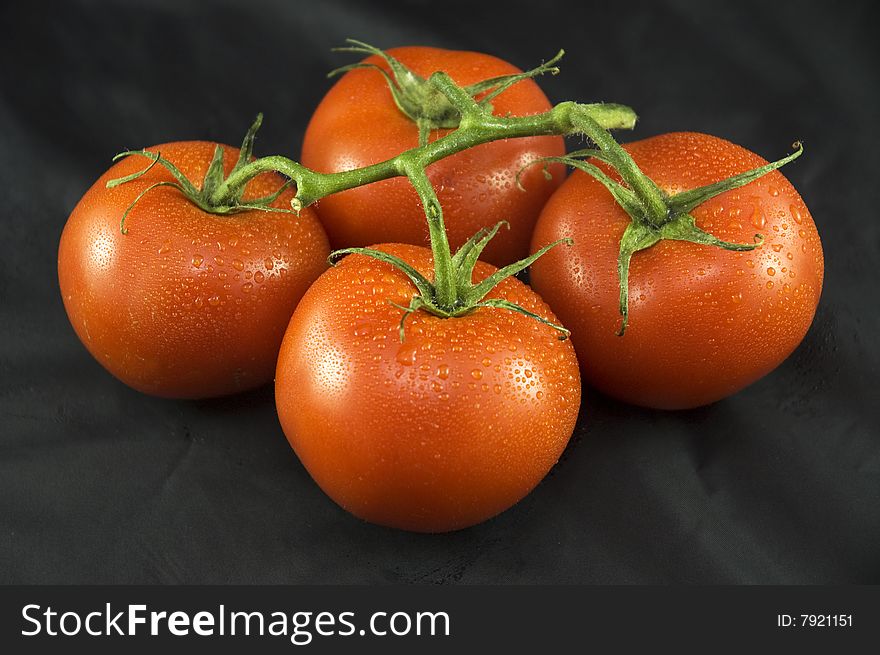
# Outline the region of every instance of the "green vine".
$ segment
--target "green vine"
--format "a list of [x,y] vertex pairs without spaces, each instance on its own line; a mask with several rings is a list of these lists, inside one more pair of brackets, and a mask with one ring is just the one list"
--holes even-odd
[[[417,292],[407,307],[401,306],[400,336],[403,341],[405,320],[415,311],[426,311],[445,318],[463,315],[479,308],[501,308],[521,313],[554,327],[565,340],[569,331],[505,300],[485,297],[503,280],[522,271],[551,248],[570,240],[556,241],[524,259],[504,267],[477,284],[471,283],[472,272],[480,254],[503,224],[481,230],[452,255],[444,226],[443,211],[426,173],[427,166],[469,148],[501,139],[547,135],[584,136],[596,147],[545,160],[574,166],[599,180],[632,219],[620,243],[618,266],[620,290],[621,336],[628,324],[628,274],[632,255],[665,239],[689,241],[730,250],[753,250],[764,241],[759,234],[751,244],[727,243],[697,228],[690,211],[709,198],[745,184],[797,158],[803,150],[799,143],[796,152],[781,160],[705,187],[669,196],[644,174],[608,130],[633,128],[637,117],[631,108],[619,104],[562,102],[543,113],[522,117],[494,115],[491,100],[514,83],[545,73],[555,74],[563,51],[545,64],[522,74],[493,78],[465,87],[458,85],[441,70],[424,80],[386,53],[364,43],[350,40],[350,46],[340,50],[380,56],[391,72],[370,62],[359,62],[334,70],[331,75],[362,67],[383,75],[396,106],[418,127],[419,145],[390,159],[358,169],[333,173],[319,173],[281,155],[251,158],[254,136],[263,118],[260,114],[245,137],[238,161],[227,177],[223,177],[223,150],[219,145],[200,189],[196,188],[172,163],[151,151],[128,151],[116,156],[140,155],[152,160],[143,171],[107,183],[109,188],[139,178],[158,163],[167,168],[177,182],[160,182],[145,189],[131,205],[156,186],[173,186],[204,211],[223,215],[250,210],[298,212],[328,195],[394,177],[407,176],[420,197],[427,219],[435,268],[433,280],[429,280],[397,256],[369,248],[347,248],[331,254],[331,264],[344,255],[356,253],[378,259],[398,268],[411,280]],[[244,188],[255,177],[270,170],[286,175],[297,189],[289,210],[271,207],[283,189],[268,197],[242,202]],[[428,134],[438,127],[452,130],[429,144]],[[621,182],[616,181],[592,160],[616,170]]]

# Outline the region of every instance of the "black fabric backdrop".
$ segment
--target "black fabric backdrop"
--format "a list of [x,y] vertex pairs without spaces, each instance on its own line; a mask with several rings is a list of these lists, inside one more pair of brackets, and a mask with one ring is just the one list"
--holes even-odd
[[[116,2],[4,3],[0,47],[0,176],[0,583],[551,583],[880,583],[880,425],[877,396],[880,245],[878,181],[878,12],[865,3],[688,3],[552,3],[408,2],[379,7],[363,2]],[[297,154],[309,114],[329,85],[323,73],[349,60],[329,50],[350,35],[383,46],[425,44],[490,52],[526,68],[566,47],[562,75],[540,81],[551,99],[606,100],[631,104],[642,116],[633,138],[674,130],[704,131],[731,139],[771,159],[784,155],[796,137],[805,140],[807,154],[785,170],[809,205],[825,242],[826,285],[815,323],[800,348],[773,374],[732,398],[699,410],[671,413],[632,408],[587,390],[577,431],[559,465],[529,497],[499,517],[472,529],[436,536],[409,534],[361,523],[333,504],[311,480],[289,447],[275,417],[271,387],[211,402],[173,402],[140,395],[113,379],[86,353],[67,322],[56,283],[57,242],[69,210],[120,149],[180,139],[208,139],[236,143],[258,110],[267,114],[256,152]]]

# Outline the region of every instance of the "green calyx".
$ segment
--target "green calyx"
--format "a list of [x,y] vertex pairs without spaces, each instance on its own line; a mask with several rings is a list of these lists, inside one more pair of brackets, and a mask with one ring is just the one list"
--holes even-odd
[[[588,135],[598,134],[603,142],[597,142],[599,148],[587,149],[570,153],[564,157],[548,158],[541,161],[563,163],[589,174],[605,186],[617,202],[627,213],[631,220],[620,241],[618,258],[619,310],[622,320],[618,333],[621,337],[627,329],[629,316],[629,270],[632,257],[637,252],[651,247],[664,240],[686,241],[733,251],[750,251],[760,246],[764,240],[763,235],[755,234],[753,243],[736,243],[724,241],[699,228],[690,212],[706,201],[727,191],[741,187],[794,160],[802,154],[804,148],[800,142],[793,144],[794,152],[779,160],[715,183],[670,196],[659,189],[653,181],[640,171],[626,151],[622,148],[605,132],[604,136],[592,129]],[[590,160],[602,162],[615,168],[624,182],[619,182]]]
[[499,283],[525,269],[550,249],[562,243],[571,244],[571,239],[563,239],[548,245],[529,257],[500,269],[476,284],[472,283],[473,271],[481,253],[502,226],[508,226],[503,220],[490,229],[484,227],[474,235],[451,256],[449,269],[453,291],[452,298],[444,298],[442,291],[443,285],[438,283],[436,276],[439,268],[435,268],[435,281],[430,281],[405,260],[380,250],[368,248],[348,248],[332,252],[329,260],[332,266],[342,257],[349,254],[358,254],[370,257],[389,264],[403,272],[418,290],[407,306],[391,303],[403,312],[399,327],[400,340],[405,342],[405,323],[407,318],[416,311],[422,310],[443,318],[458,317],[472,312],[478,308],[499,308],[520,313],[549,326],[558,331],[560,340],[568,339],[570,331],[504,298],[485,298]]
[[147,150],[125,151],[115,155],[113,162],[128,156],[142,156],[151,160],[149,165],[142,170],[127,176],[110,180],[105,184],[108,189],[139,179],[146,174],[157,164],[164,166],[176,181],[164,181],[155,183],[143,190],[128,207],[123,214],[120,221],[120,231],[127,235],[126,220],[133,207],[151,190],[161,187],[171,187],[176,189],[195,205],[206,212],[221,215],[253,210],[287,213],[296,213],[292,210],[270,206],[291,183],[287,182],[272,194],[243,202],[244,189],[247,181],[236,185],[229,185],[228,181],[251,162],[255,136],[262,122],[263,114],[258,114],[243,140],[238,159],[229,176],[224,177],[224,149],[220,144],[216,146],[212,160],[200,187],[198,187],[182,173],[176,165],[163,157],[159,151],[154,153]]
[[[347,39],[348,46],[333,49],[337,51],[379,56],[385,61],[390,72],[380,65],[364,62],[353,63],[333,70],[327,76],[331,77],[356,69],[372,69],[377,71],[385,78],[395,103],[402,113],[416,123],[419,131],[419,146],[425,146],[431,131],[437,129],[454,129],[459,127],[462,117],[457,107],[428,79],[421,77],[385,51],[360,41]],[[523,73],[500,76],[484,80],[461,88],[487,112],[492,113],[492,100],[511,86],[521,81],[547,73],[555,75],[560,71],[555,65],[565,54],[561,49],[555,57],[535,68]]]

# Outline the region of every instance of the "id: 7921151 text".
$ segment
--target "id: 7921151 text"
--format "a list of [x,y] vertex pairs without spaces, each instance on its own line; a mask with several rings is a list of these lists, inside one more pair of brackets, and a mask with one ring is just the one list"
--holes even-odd
[[852,614],[777,614],[777,627],[800,627],[819,628],[823,627],[836,628],[841,628],[852,627],[853,623],[853,618]]

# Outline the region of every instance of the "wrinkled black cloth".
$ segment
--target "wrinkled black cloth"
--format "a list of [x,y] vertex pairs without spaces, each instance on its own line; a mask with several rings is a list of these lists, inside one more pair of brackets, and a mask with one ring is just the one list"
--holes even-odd
[[[880,440],[877,277],[880,259],[877,11],[871,3],[664,2],[652,4],[411,2],[377,5],[357,1],[303,2],[6,2],[0,10],[0,174],[3,180],[0,225],[0,583],[43,583],[879,583],[880,574]],[[143,396],[110,377],[87,353],[66,321],[55,274],[58,240],[69,211],[118,151],[175,140],[204,139],[236,143],[259,110],[266,114],[255,152],[297,155],[310,113],[330,84],[324,73],[352,59],[329,51],[350,35],[381,46],[420,44],[492,52],[526,69],[566,48],[561,75],[540,80],[552,100],[613,101],[632,105],[642,117],[631,139],[680,129],[718,134],[773,160],[787,153],[795,138],[805,141],[806,154],[785,170],[810,207],[824,241],[827,280],[816,320],[802,345],[777,371],[735,396],[696,411],[664,412],[634,408],[586,390],[578,428],[560,463],[535,491],[511,510],[477,527],[446,535],[416,535],[368,525],[343,512],[316,487],[291,450],[276,419],[271,388],[206,402],[175,402]]]

